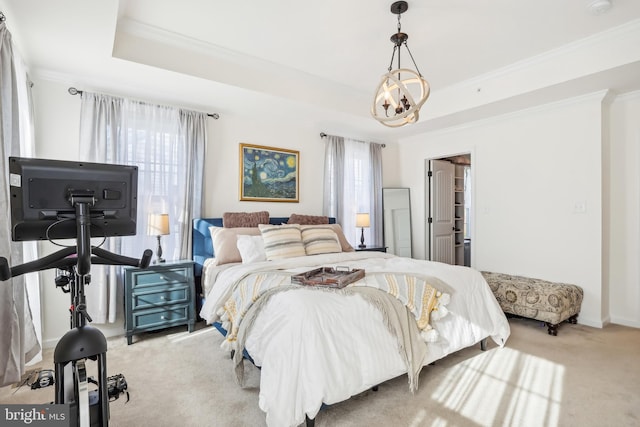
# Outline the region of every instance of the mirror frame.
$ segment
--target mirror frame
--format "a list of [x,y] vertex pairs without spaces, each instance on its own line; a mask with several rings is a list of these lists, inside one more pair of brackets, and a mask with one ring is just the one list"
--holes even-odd
[[409,219],[408,223],[409,229],[409,252],[408,257],[412,257],[413,250],[412,249],[412,232],[411,209],[410,187],[384,187],[382,190],[382,199],[383,221],[383,240],[388,252],[397,255],[395,245],[391,244],[387,241],[388,237],[388,227],[393,226],[393,224],[388,222],[387,208],[388,202],[388,190],[406,190],[406,206],[408,210]]

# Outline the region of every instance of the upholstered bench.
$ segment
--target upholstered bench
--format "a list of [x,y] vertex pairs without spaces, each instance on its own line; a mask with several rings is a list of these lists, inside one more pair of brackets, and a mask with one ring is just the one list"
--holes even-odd
[[583,298],[583,290],[578,286],[570,284],[557,283],[531,278],[491,272],[481,272],[490,287],[502,309],[505,313],[538,320],[544,322],[548,329],[548,334],[556,336],[558,325],[565,321],[573,324],[577,323],[577,318],[580,311]]

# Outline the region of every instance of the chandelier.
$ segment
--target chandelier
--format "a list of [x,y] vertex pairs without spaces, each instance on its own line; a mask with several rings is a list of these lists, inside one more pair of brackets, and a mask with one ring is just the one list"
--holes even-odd
[[[371,110],[372,116],[385,126],[398,127],[417,122],[419,118],[419,110],[427,99],[430,93],[430,87],[427,81],[423,78],[407,45],[408,34],[401,32],[400,15],[409,9],[406,1],[396,1],[391,6],[390,11],[398,16],[397,33],[393,34],[390,39],[394,46],[388,72],[382,78],[377,88]],[[404,45],[413,63],[415,70],[401,67],[401,48]],[[393,62],[397,53],[397,68],[392,70]]]

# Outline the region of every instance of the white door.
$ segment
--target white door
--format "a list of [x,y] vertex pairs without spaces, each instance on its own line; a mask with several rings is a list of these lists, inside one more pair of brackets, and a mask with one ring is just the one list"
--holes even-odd
[[430,160],[428,177],[429,181],[429,219],[429,228],[430,260],[451,264],[455,264],[454,249],[455,244],[454,239],[454,179],[455,167],[451,162],[440,160]]

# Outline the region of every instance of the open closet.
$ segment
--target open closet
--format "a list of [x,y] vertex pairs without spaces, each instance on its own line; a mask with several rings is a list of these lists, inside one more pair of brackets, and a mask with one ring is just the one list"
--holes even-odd
[[427,221],[427,258],[431,260],[450,264],[471,266],[471,237],[472,233],[471,224],[471,158],[470,153],[443,158],[427,160],[427,181],[426,185],[427,191],[426,203]]

